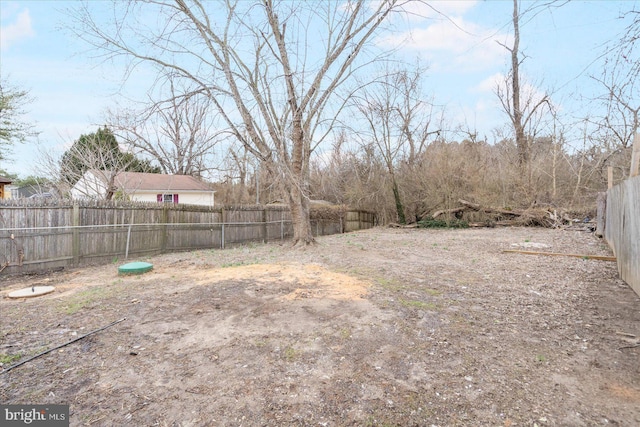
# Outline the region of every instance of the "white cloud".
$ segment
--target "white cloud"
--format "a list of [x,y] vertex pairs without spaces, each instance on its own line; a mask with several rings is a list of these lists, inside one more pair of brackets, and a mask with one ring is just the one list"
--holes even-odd
[[[495,95],[497,87],[503,88],[503,92],[507,89],[506,85],[510,85],[512,83],[506,80],[506,76],[502,73],[495,73],[482,81],[477,85],[471,89],[471,93],[484,94],[491,93]],[[546,96],[548,96],[546,92],[526,81],[521,81],[520,85],[521,105],[525,108],[535,105]],[[508,93],[512,93],[510,88]],[[497,103],[497,95],[495,98]]]
[[413,2],[406,6],[410,18],[407,24],[410,28],[382,39],[378,42],[385,47],[398,48],[412,54],[418,53],[429,63],[431,70],[464,72],[488,69],[502,64],[507,53],[506,49],[497,42],[509,44],[512,39],[511,35],[500,30],[492,28],[467,20],[464,15],[476,5],[476,1],[439,1],[431,2],[427,5],[421,2]]
[[477,138],[482,139],[491,135],[492,130],[503,125],[507,119],[506,115],[502,112],[495,96],[488,95],[482,98],[477,99],[471,103],[465,105],[461,105],[458,114],[453,118],[459,123],[463,124],[463,128],[469,131],[478,133]]
[[505,75],[502,73],[496,73],[481,81],[479,84],[472,88],[472,92],[480,93],[495,92],[497,85],[504,85],[505,79]]
[[15,20],[8,24],[0,26],[0,49],[7,51],[12,45],[21,40],[35,36],[35,32],[32,27],[32,21],[30,15],[29,10],[25,9],[17,15]]

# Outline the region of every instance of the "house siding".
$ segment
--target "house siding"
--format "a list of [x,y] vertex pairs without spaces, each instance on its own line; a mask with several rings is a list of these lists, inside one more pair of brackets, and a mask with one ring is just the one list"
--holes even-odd
[[178,194],[178,199],[180,204],[188,204],[208,206],[214,206],[214,192],[182,191],[168,191],[161,193],[157,191],[143,191],[139,190],[134,193],[129,195],[130,199],[134,201],[149,202],[158,202],[158,194]]
[[70,191],[72,197],[80,199],[88,197],[94,197],[102,195],[106,192],[106,187],[102,180],[91,172],[89,171],[83,175]]

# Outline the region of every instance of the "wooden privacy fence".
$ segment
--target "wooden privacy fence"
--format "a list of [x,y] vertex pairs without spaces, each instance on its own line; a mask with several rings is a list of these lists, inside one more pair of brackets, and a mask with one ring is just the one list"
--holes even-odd
[[617,257],[618,270],[622,279],[632,287],[640,297],[640,176],[635,176],[609,189],[606,196],[606,214],[604,236]]
[[[263,242],[288,239],[294,234],[289,209],[281,206],[266,206],[211,208],[202,206],[142,203],[53,202],[37,203],[23,201],[0,205],[0,270],[3,274],[36,272],[64,267],[104,263],[135,257],[155,255],[168,252],[201,249],[224,248],[248,242]],[[337,208],[331,210],[333,215],[312,214],[312,230],[315,235],[335,234],[373,227],[375,219],[374,213]]]

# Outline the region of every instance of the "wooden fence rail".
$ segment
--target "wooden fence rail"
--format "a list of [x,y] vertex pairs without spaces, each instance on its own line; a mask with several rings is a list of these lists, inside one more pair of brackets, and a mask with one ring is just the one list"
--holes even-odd
[[[217,248],[222,249],[249,242],[264,242],[291,238],[293,231],[289,210],[280,206],[267,206],[211,208],[201,206],[141,203],[50,202],[42,204],[14,202],[0,205],[0,275],[38,272],[71,266],[97,264],[176,251]],[[312,217],[312,229],[315,235],[327,235],[374,227],[374,213],[363,211],[353,211],[338,208],[329,218]]]

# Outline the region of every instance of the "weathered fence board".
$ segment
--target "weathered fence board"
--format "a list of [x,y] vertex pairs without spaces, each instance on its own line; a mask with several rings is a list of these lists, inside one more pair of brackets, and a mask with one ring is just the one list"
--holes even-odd
[[618,268],[621,278],[631,286],[638,295],[640,295],[640,175],[622,182],[607,191],[605,237],[617,258]]
[[344,231],[347,232],[357,230],[368,227],[363,227],[363,224],[374,224],[375,214],[371,212],[363,211],[348,211],[345,215],[345,220]]
[[[39,205],[29,201],[12,201],[0,205],[0,269],[2,275],[42,271],[62,267],[104,263],[134,257],[146,256],[175,251],[228,247],[248,242],[263,242],[290,238],[293,234],[290,211],[282,206],[221,208],[213,208],[198,206],[145,203],[111,203],[56,201]],[[312,219],[312,232],[317,236],[374,227],[374,216],[371,212],[344,211],[344,216],[329,219]]]

